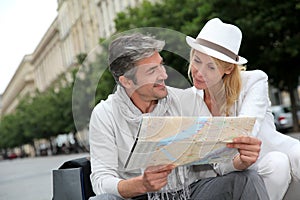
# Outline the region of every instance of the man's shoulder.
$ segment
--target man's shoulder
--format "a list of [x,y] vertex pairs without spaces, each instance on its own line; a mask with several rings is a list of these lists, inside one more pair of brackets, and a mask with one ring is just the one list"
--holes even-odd
[[100,102],[96,104],[97,105],[93,108],[93,112],[97,112],[105,110],[108,111],[106,110],[111,110],[112,104],[113,99],[115,95],[114,94],[110,94],[107,98],[108,99],[100,100]]

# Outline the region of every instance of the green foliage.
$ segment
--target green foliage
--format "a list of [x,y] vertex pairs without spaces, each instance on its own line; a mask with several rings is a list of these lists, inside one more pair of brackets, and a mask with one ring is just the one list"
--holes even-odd
[[96,85],[95,95],[95,99],[92,105],[93,106],[100,102],[99,101],[103,100],[107,98],[109,94],[111,94],[116,86],[116,83],[108,68],[109,64],[108,63],[108,49],[109,43],[112,41],[109,39],[107,40],[102,40],[101,44],[99,46],[100,50],[98,55],[97,55],[95,60],[90,60],[91,74],[92,78],[91,79],[96,81],[92,82]]
[[[203,26],[208,20],[214,17],[218,17],[225,22],[235,24],[240,27],[243,33],[243,38],[240,54],[248,59],[247,69],[261,69],[267,73],[271,84],[289,92],[290,96],[295,124],[297,124],[295,98],[295,91],[299,83],[300,67],[298,66],[300,62],[300,30],[300,20],[300,2],[295,0],[288,1],[272,0],[264,0],[260,1],[252,0],[212,0],[208,1],[200,0],[184,0],[180,1],[170,0],[162,0],[154,4],[145,1],[140,7],[132,8],[125,12],[119,14],[116,20],[115,19],[117,31],[120,32],[139,27],[162,27],[175,30],[191,36],[196,37]],[[188,65],[185,61],[179,59],[177,55],[167,54],[163,53],[164,60],[175,69],[186,76],[186,71],[182,70]]]
[[23,133],[23,130],[24,124],[22,120],[22,115],[21,117],[20,113],[15,113],[15,114],[7,116],[6,116],[1,120],[0,127],[0,139],[1,137],[0,143],[0,147],[5,148],[13,148],[13,147],[21,145],[25,141],[30,141],[30,137],[26,137]]
[[48,139],[57,135],[76,131],[73,120],[72,109],[72,87],[73,83],[66,80],[63,76],[58,83],[53,86],[43,93],[36,92],[33,96],[27,96],[21,99],[14,113],[6,115],[1,119],[0,128],[0,148],[10,148],[22,145],[23,144],[33,144],[34,139],[39,139],[43,138]]
[[[254,69],[258,68],[264,70],[269,75],[273,82],[273,84],[283,89],[294,88],[298,85],[298,77],[300,73],[300,68],[296,67],[300,60],[299,52],[300,48],[299,44],[300,42],[300,23],[298,19],[300,15],[298,4],[296,1],[256,1],[252,0],[246,1],[228,1],[212,0],[214,12],[219,14],[222,18],[236,24],[242,29],[243,35],[243,41],[241,51],[241,55],[245,55],[249,59],[248,69]],[[242,7],[244,9],[237,9]]]
[[33,98],[24,99],[17,108],[17,113],[22,111],[25,118],[26,124],[25,129],[25,133],[30,134],[34,134],[34,138],[44,138],[49,139],[59,134],[74,132],[75,130],[73,123],[72,112],[72,103],[71,99],[72,91],[72,85],[65,82],[66,85],[56,89],[54,87],[50,89],[43,93],[36,93]]
[[[146,1],[140,7],[132,8],[125,12],[119,14],[116,20],[116,26],[119,33],[132,28],[153,26],[158,27],[163,27],[179,31],[195,37],[206,22],[213,17],[219,17],[224,21],[238,25],[242,29],[243,35],[243,40],[240,54],[245,56],[249,61],[248,66],[249,70],[257,68],[264,70],[270,77],[275,85],[280,87],[285,86],[295,88],[298,83],[298,77],[300,73],[300,68],[296,66],[299,64],[300,36],[299,32],[300,22],[299,2],[295,1],[281,1],[277,0],[273,1],[268,0],[262,1],[258,1],[250,0],[246,1],[238,0],[213,0],[209,1],[197,0],[184,0],[179,2],[174,0],[163,0],[158,3],[152,4]],[[171,63],[174,68],[181,72],[182,62]],[[171,60],[175,57],[169,58],[167,55],[167,60]]]
[[76,56],[77,62],[78,64],[82,64],[87,56],[87,54],[85,53],[81,53]]
[[[203,0],[186,0],[180,1],[180,3],[176,0],[163,0],[156,3],[151,3],[148,1],[143,2],[140,7],[130,8],[127,11],[119,13],[115,21],[118,32],[126,31],[130,29],[141,27],[160,27],[172,29],[178,31],[183,31],[183,29],[187,29],[184,25],[190,24],[191,20],[200,15],[205,16],[207,9],[202,8],[209,8],[209,4],[208,4]],[[200,27],[196,27],[197,32]],[[185,33],[189,34],[190,32]],[[187,30],[190,31],[190,29]]]
[[147,1],[144,1],[140,7],[131,8],[125,12],[119,13],[117,19],[115,20],[116,24],[116,28],[119,33],[130,29],[142,27],[155,27],[166,28],[164,32],[162,28],[153,34],[159,39],[166,41],[166,48],[172,51],[163,51],[162,55],[167,66],[170,66],[169,71],[177,71],[186,79],[182,79],[179,81],[173,80],[169,78],[167,82],[169,85],[183,88],[188,87],[187,82],[187,70],[189,53],[189,49],[185,42],[185,35],[180,32],[193,35],[194,32],[199,30],[200,25],[198,24],[192,23],[192,20],[200,14],[200,12],[204,15],[207,13],[202,9],[203,7],[210,8],[206,1],[196,0],[186,0],[179,3],[175,0],[164,0],[154,4]]
[[107,57],[107,50],[109,41],[102,39],[100,45],[91,52],[87,56],[76,74],[72,96],[72,103],[74,120],[77,130],[81,130],[87,127],[90,117],[92,110],[97,103],[103,99],[106,99],[109,94],[112,93],[115,86],[115,82],[113,78],[108,70]]

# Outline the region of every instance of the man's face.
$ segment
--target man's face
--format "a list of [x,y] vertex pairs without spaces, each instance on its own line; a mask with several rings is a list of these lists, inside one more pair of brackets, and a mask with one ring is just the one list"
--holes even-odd
[[149,102],[155,100],[164,98],[167,94],[167,90],[164,82],[167,78],[166,70],[162,64],[162,58],[158,52],[155,52],[152,56],[139,60],[136,64],[136,69],[135,80],[132,85],[131,89],[133,92],[131,96],[132,100],[137,101]]

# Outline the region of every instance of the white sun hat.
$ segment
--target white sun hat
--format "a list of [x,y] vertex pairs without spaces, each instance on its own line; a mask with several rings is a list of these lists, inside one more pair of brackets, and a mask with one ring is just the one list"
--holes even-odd
[[238,55],[241,43],[242,37],[242,33],[239,28],[231,24],[224,23],[218,18],[213,18],[207,22],[198,35],[196,39],[186,35],[186,41],[188,45],[194,49],[204,53],[208,55],[230,63],[239,64],[243,64],[248,63],[246,59]]

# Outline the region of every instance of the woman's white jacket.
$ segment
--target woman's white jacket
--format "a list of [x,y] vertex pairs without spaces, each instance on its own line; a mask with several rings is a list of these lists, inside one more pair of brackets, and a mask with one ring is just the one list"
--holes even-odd
[[[267,152],[274,151],[279,151],[287,153],[290,148],[295,144],[299,145],[299,141],[281,133],[277,131],[274,122],[274,117],[271,110],[271,103],[269,98],[268,85],[268,76],[263,71],[259,70],[255,70],[251,71],[241,71],[242,89],[238,99],[232,107],[231,112],[233,116],[252,116],[256,117],[256,122],[252,132],[252,135],[262,140],[262,145],[261,150],[260,157],[264,156]],[[203,91],[198,89],[197,93],[203,97]]]

